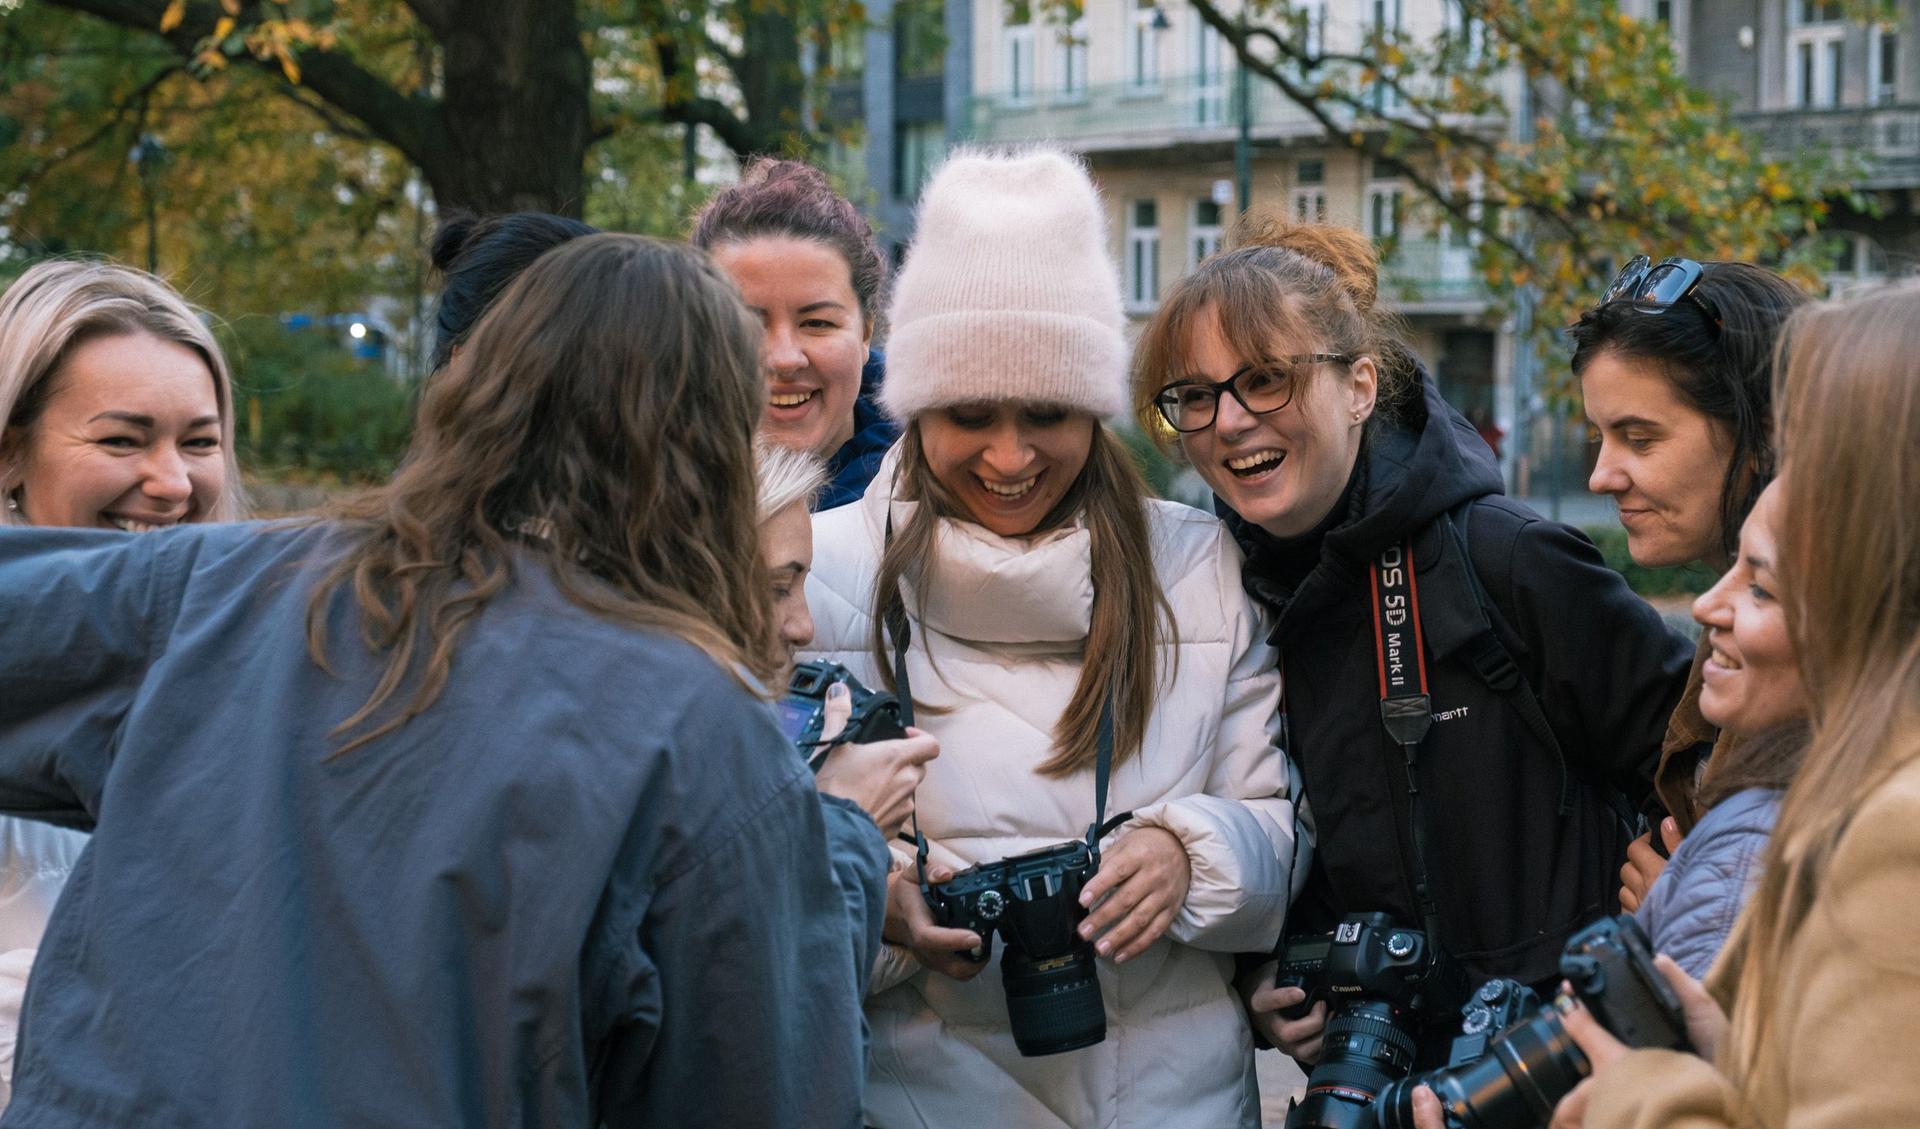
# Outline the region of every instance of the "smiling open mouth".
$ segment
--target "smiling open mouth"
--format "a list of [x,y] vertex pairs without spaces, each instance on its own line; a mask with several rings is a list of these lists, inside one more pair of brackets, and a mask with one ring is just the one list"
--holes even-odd
[[1257,476],[1278,466],[1286,457],[1283,452],[1267,450],[1228,460],[1224,463],[1231,473],[1238,477],[1249,478]]
[[1018,500],[1031,492],[1036,485],[1040,476],[1036,475],[1017,483],[1009,484],[994,483],[975,476],[986,491],[999,499],[1009,501]]
[[115,528],[132,533],[144,533],[168,527],[179,522],[152,523],[144,522],[107,513],[106,519]]
[[777,393],[769,395],[769,402],[772,406],[786,408],[797,407],[807,403],[817,396],[817,390],[800,393]]

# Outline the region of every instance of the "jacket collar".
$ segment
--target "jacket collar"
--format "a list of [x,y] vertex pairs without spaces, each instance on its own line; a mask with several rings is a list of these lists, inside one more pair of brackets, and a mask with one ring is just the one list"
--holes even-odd
[[[920,623],[945,635],[978,644],[1046,644],[1078,647],[1090,630],[1093,595],[1090,534],[1078,517],[1067,525],[1033,538],[1004,538],[971,521],[944,518],[937,523],[933,563]],[[903,530],[920,503],[894,497],[899,458],[898,448],[888,452],[861,504],[874,544],[884,546],[889,513],[895,530]],[[915,609],[922,593],[903,583],[908,609]]]

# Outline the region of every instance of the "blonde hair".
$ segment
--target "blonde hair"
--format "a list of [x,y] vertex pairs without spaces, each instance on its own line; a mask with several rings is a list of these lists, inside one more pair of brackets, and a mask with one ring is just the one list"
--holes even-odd
[[[56,259],[34,265],[0,295],[0,420],[20,435],[28,434],[58,387],[62,367],[75,349],[96,338],[142,333],[183,346],[197,353],[212,375],[219,411],[225,484],[209,518],[220,522],[244,518],[248,510],[234,448],[234,416],[230,374],[222,352],[198,311],[162,280],[143,271],[98,259]],[[10,497],[21,487],[14,458],[0,460],[0,496]],[[11,507],[0,507],[0,524],[24,524]]]
[[1783,604],[1810,703],[1811,740],[1802,765],[1785,797],[1768,851],[1766,872],[1742,924],[1735,963],[1735,1009],[1722,1067],[1738,1085],[1755,1072],[1764,1045],[1785,1035],[1769,1027],[1779,981],[1798,933],[1812,912],[1832,857],[1862,801],[1899,768],[1920,754],[1920,446],[1920,378],[1912,359],[1920,354],[1920,288],[1909,284],[1850,301],[1806,307],[1789,320],[1781,346],[1786,359],[1774,392],[1775,428],[1785,477],[1779,534]]
[[795,503],[801,503],[810,509],[828,478],[826,463],[813,453],[756,441],[755,467],[758,498],[757,519],[762,525]]

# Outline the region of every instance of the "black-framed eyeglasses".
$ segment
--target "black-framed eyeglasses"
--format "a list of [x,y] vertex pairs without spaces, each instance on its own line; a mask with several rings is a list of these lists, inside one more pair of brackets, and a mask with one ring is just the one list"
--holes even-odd
[[1271,359],[1241,368],[1224,381],[1217,383],[1197,380],[1177,381],[1164,386],[1155,396],[1154,403],[1160,414],[1175,431],[1183,434],[1201,431],[1214,424],[1221,394],[1229,392],[1246,412],[1253,415],[1269,414],[1287,406],[1293,397],[1301,368],[1321,363],[1351,364],[1356,358],[1349,354],[1313,353]]
[[1599,305],[1625,303],[1638,312],[1659,315],[1684,300],[1691,300],[1719,327],[1723,320],[1716,309],[1695,291],[1704,274],[1704,267],[1694,260],[1673,256],[1654,264],[1649,256],[1637,255],[1627,263],[1609,286]]

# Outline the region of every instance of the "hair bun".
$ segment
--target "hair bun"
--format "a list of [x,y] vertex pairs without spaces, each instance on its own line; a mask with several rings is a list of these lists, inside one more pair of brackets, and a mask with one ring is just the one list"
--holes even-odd
[[431,264],[438,270],[445,272],[464,249],[479,222],[479,217],[471,212],[456,210],[446,214],[436,227],[431,239],[429,252]]
[[1327,224],[1294,222],[1281,213],[1264,209],[1254,209],[1244,214],[1235,224],[1232,243],[1236,247],[1267,247],[1290,251],[1332,270],[1361,313],[1371,311],[1378,295],[1378,256],[1370,239],[1355,229]]

